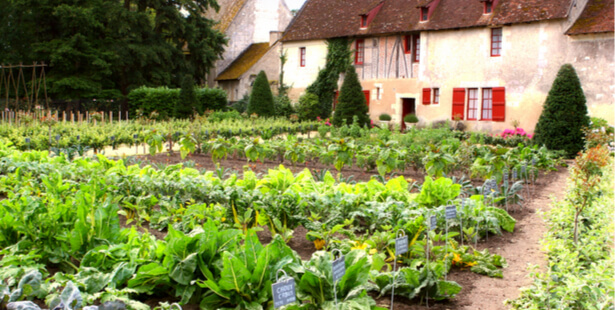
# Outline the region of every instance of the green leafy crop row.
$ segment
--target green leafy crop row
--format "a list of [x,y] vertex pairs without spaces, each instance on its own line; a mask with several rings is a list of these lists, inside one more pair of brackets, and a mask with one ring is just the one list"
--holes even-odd
[[[297,282],[299,304],[292,306],[301,309],[333,309],[329,253],[318,252],[305,262],[286,243],[292,230],[302,225],[310,231],[309,238],[326,250],[339,249],[345,254],[346,274],[336,286],[338,302],[346,309],[376,309],[375,302],[366,292],[373,291],[382,296],[389,294],[394,286],[397,295],[412,298],[444,299],[453,297],[461,288],[455,283],[441,279],[452,268],[469,268],[474,272],[499,277],[506,264],[501,256],[473,250],[470,245],[459,245],[502,229],[513,231],[515,220],[480,194],[462,201],[460,185],[444,191],[452,184],[437,179],[417,193],[410,193],[411,184],[401,176],[384,184],[377,181],[356,184],[338,183],[329,172],[318,182],[307,169],[295,176],[282,166],[261,177],[248,170],[241,179],[235,174],[224,180],[209,172],[203,173],[177,164],[160,170],[110,160],[101,155],[93,159],[81,158],[70,161],[64,156],[50,157],[46,151],[20,152],[4,144],[0,148],[0,191],[7,197],[0,202],[0,278],[5,280],[6,292],[19,289],[19,280],[32,270],[38,270],[44,280],[36,290],[25,289],[15,300],[45,298],[50,306],[60,290],[74,284],[81,291],[82,305],[115,300],[124,301],[130,309],[147,309],[140,301],[152,295],[172,298],[182,303],[197,303],[204,309],[268,309],[272,307],[271,283],[275,281],[277,269],[282,269]],[[400,257],[406,267],[395,271],[391,269],[396,232],[400,229],[409,236],[409,251]],[[459,217],[448,221],[444,220],[444,208],[433,196],[457,206]],[[264,246],[254,233],[265,226],[272,232],[273,240]],[[160,240],[142,229],[146,225],[168,230],[166,237]],[[437,229],[427,230],[427,218],[437,216]],[[331,231],[347,234],[347,240],[336,234],[326,234]],[[129,228],[120,228],[120,220],[129,223]],[[386,279],[397,279],[393,286]],[[431,258],[426,262],[427,247]]]

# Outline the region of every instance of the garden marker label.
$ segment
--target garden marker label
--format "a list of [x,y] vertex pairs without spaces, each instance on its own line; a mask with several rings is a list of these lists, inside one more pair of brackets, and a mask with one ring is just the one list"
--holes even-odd
[[287,305],[296,301],[295,286],[295,281],[293,278],[289,278],[289,279],[272,284],[272,291],[274,303],[274,308],[278,308]]
[[517,176],[517,169],[513,169],[513,179],[516,179],[514,180],[518,179]]
[[78,136],[76,137],[79,142],[80,139],[80,135],[76,135]]
[[407,252],[408,250],[408,237],[403,229],[399,229],[396,234],[397,234],[395,241],[395,252],[393,268],[393,276],[391,285],[392,285],[391,297],[390,310],[393,310],[394,299],[395,283],[396,278],[394,274],[396,270],[397,256]]
[[136,139],[134,140],[138,139],[138,134],[134,134],[133,137],[133,139]]
[[333,281],[334,283],[341,279],[344,276],[346,271],[345,266],[345,259],[343,255],[340,255],[339,257],[332,262],[332,273]]
[[536,166],[536,158],[532,158],[532,166]]
[[454,205],[449,205],[451,206],[447,206],[445,210],[446,219],[453,219],[457,217],[457,215],[456,206]]
[[31,139],[30,141],[30,138],[25,138],[25,143],[30,143]]
[[111,136],[110,139],[112,142],[115,141],[115,136]]
[[506,183],[507,185],[509,177],[508,171],[504,171],[503,174],[503,179],[504,183]]
[[521,172],[522,176],[525,175],[526,175],[526,171],[527,167],[526,164],[523,164],[521,168]]
[[395,239],[395,253],[396,255],[400,255],[406,253],[408,250],[408,237],[409,236],[405,235]]
[[437,220],[436,216],[431,216],[430,219],[430,230],[433,230],[437,228]]
[[59,141],[61,137],[59,136],[61,135],[56,135],[55,140],[58,141]]

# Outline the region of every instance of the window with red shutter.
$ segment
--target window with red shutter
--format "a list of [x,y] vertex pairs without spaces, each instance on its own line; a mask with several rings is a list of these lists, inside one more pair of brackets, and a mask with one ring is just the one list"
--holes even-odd
[[404,50],[405,54],[411,54],[412,44],[412,36],[410,35],[406,35],[404,38]]
[[492,1],[485,1],[484,4],[484,10],[483,14],[488,14],[492,13],[492,8],[493,4]]
[[451,117],[454,121],[457,117],[461,120],[465,119],[464,118],[465,95],[465,88],[455,88],[453,89],[452,112],[452,117]]
[[306,63],[306,49],[305,47],[301,47],[299,48],[300,52],[300,67],[305,67]]
[[427,21],[428,19],[429,8],[425,7],[421,7],[420,12],[420,21]]
[[439,88],[433,88],[433,104],[439,104]]
[[369,108],[370,102],[370,91],[368,90],[363,90],[364,95],[366,100],[366,104]]
[[492,57],[496,57],[501,55],[502,45],[502,38],[503,34],[502,32],[502,28],[492,28],[491,31],[491,55]]
[[493,121],[505,121],[505,108],[506,104],[505,99],[505,87],[498,87],[492,89],[492,118]]
[[424,105],[428,105],[431,104],[431,89],[429,88],[423,88],[423,97],[422,102]]
[[355,64],[359,65],[364,63],[364,39],[358,39],[356,40],[355,51]]
[[417,64],[420,60],[420,34],[417,34],[413,36],[413,49],[414,53],[413,62],[417,62]]
[[367,24],[368,16],[366,15],[361,15],[360,29],[361,28],[367,28]]
[[336,106],[338,102],[339,95],[339,91],[335,91],[332,107],[332,111],[335,111],[336,110]]
[[469,88],[468,91],[468,97],[467,116],[467,120],[475,120],[477,119],[478,111],[478,88]]
[[493,109],[492,100],[492,89],[490,88],[483,88],[482,91],[482,107],[481,114],[482,112],[481,120],[492,120],[492,114]]

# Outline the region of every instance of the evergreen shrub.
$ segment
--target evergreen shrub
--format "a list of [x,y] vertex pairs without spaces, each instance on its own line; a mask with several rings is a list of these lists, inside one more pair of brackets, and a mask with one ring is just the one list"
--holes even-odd
[[589,118],[586,103],[586,99],[582,89],[580,81],[575,70],[571,64],[565,64],[560,69],[553,83],[545,102],[542,112],[535,130],[534,138],[535,142],[541,145],[545,145],[549,150],[562,150],[570,158],[574,157],[584,146],[584,135],[582,129],[589,126]]
[[[166,87],[150,88],[152,87],[140,87],[130,92],[128,96],[129,113],[131,117],[136,115],[135,112],[138,108],[142,110],[144,115],[150,115],[151,112],[156,111],[159,113],[158,119],[165,119],[175,117],[175,107],[180,99],[180,89],[170,89]],[[226,92],[222,89],[202,88],[197,88],[195,91],[197,103],[196,104],[196,110],[201,114],[206,110],[224,110],[228,104]]]
[[246,112],[250,115],[254,113],[258,114],[261,117],[271,117],[275,115],[275,111],[273,95],[270,87],[268,79],[265,72],[261,70],[257,76],[254,82],[248,105]]
[[349,66],[339,94],[338,101],[332,123],[338,127],[344,124],[352,124],[355,114],[358,118],[358,125],[362,127],[363,126],[369,124],[370,120],[368,113],[369,112],[365,97],[362,90],[362,87],[358,79],[354,66]]
[[319,100],[318,96],[309,92],[307,92],[299,98],[299,102],[297,108],[297,112],[298,116],[301,121],[311,121],[316,120],[319,115]]

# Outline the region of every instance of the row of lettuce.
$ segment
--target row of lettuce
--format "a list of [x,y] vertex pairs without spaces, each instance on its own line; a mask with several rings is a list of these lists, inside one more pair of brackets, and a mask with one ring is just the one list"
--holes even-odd
[[[356,184],[339,183],[328,171],[318,178],[306,170],[296,175],[281,166],[260,178],[247,169],[241,177],[235,174],[225,179],[176,164],[160,170],[110,160],[100,155],[94,159],[82,158],[70,161],[64,156],[51,157],[46,151],[21,152],[4,143],[0,148],[0,186],[6,198],[0,202],[0,270],[2,302],[16,302],[40,298],[50,307],[78,308],[96,303],[122,301],[131,309],[148,309],[142,301],[152,296],[172,298],[183,304],[199,304],[202,309],[272,309],[271,284],[280,268],[296,280],[298,302],[288,309],[335,309],[334,288],[331,278],[331,250],[339,248],[345,255],[346,273],[335,286],[339,306],[357,309],[376,309],[374,296],[383,296],[395,291],[395,295],[418,300],[452,298],[462,289],[458,284],[443,278],[452,268],[461,268],[499,278],[506,261],[500,256],[477,250],[468,245],[487,235],[514,230],[515,220],[503,210],[505,188],[485,198],[480,187],[446,178],[428,179],[421,186],[400,177],[383,184],[375,180]],[[307,237],[319,251],[304,260],[286,244],[299,225],[309,230]],[[409,251],[398,258],[406,267],[392,271],[396,234],[400,229],[409,236]],[[267,227],[273,237],[268,244],[261,243],[255,232]],[[166,229],[166,238],[158,239],[142,226]],[[456,206],[458,214],[454,219],[445,219],[446,204]],[[437,216],[437,229],[428,229],[427,217]],[[27,302],[19,307],[36,306]]]
[[522,289],[520,297],[507,302],[515,309],[612,309],[615,302],[615,258],[613,250],[613,236],[615,232],[615,222],[613,218],[614,194],[613,161],[606,146],[598,146],[584,152],[577,157],[571,173],[565,199],[555,202],[546,215],[548,230],[543,240],[543,245],[549,259],[546,268],[536,268],[533,274],[533,283],[528,287]]

